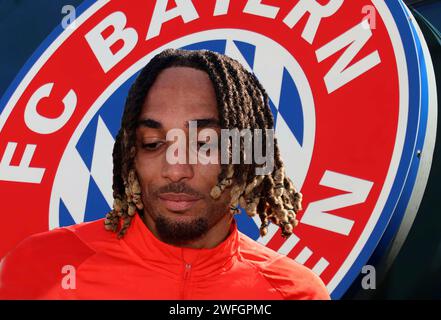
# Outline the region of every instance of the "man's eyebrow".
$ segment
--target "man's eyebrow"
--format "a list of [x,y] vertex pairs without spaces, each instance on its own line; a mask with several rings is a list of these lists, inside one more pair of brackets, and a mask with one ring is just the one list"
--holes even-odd
[[155,120],[151,119],[143,119],[138,121],[138,127],[141,126],[148,127],[146,128],[160,129],[162,128],[162,124],[159,122]]
[[[214,118],[208,118],[204,119],[195,119],[190,121],[195,121],[197,124],[197,128],[201,128],[216,127],[220,127],[220,123],[218,119]],[[189,123],[186,123],[186,127],[189,127]]]

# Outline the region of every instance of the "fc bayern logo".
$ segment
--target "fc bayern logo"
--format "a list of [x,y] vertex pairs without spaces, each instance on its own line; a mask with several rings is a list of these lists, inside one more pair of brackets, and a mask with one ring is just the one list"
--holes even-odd
[[[248,0],[235,1],[175,0],[139,1],[105,0],[84,3],[76,20],[67,28],[58,27],[31,59],[2,99],[0,119],[0,190],[3,203],[2,218],[10,224],[1,248],[0,257],[27,235],[58,227],[102,218],[110,209],[112,202],[112,151],[128,90],[140,70],[152,57],[166,48],[207,49],[225,54],[237,60],[256,75],[268,93],[275,122],[275,131],[288,174],[304,195],[303,210],[299,215],[300,224],[289,239],[282,238],[276,225],[271,225],[266,237],[259,237],[260,219],[253,220],[242,214],[235,216],[240,230],[261,243],[307,266],[322,278],[333,298],[341,297],[385,236],[395,235],[405,215],[415,187],[418,183],[419,162],[428,140],[427,124],[433,105],[430,62],[424,42],[403,5],[397,0],[308,0],[272,1]],[[366,9],[372,14],[367,20]]]

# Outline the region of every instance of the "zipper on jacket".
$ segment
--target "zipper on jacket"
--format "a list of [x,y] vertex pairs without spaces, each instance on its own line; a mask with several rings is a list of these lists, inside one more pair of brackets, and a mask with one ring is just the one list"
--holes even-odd
[[183,299],[185,299],[187,294],[187,288],[190,275],[191,271],[191,264],[187,263],[185,263],[184,266],[183,283],[182,295]]

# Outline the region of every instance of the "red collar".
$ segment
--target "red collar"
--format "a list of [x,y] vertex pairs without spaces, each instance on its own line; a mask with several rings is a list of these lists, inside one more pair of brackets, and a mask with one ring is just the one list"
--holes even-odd
[[193,276],[205,276],[209,274],[222,272],[230,269],[236,258],[238,252],[239,240],[237,225],[234,219],[231,225],[230,232],[227,238],[221,243],[214,248],[206,249],[198,249],[178,247],[163,242],[154,236],[153,234],[144,223],[139,215],[135,214],[130,226],[122,240],[131,250],[135,254],[151,266],[155,266],[168,273],[177,274],[182,273],[182,267],[186,264],[190,264]]

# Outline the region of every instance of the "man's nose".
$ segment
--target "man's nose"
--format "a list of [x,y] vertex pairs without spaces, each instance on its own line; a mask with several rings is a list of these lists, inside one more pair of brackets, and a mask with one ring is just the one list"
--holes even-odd
[[162,170],[162,177],[171,181],[172,182],[178,182],[182,180],[187,180],[193,178],[194,174],[194,172],[193,165],[186,163],[185,164],[179,163],[174,164],[170,163],[166,160],[165,159],[164,164]]

